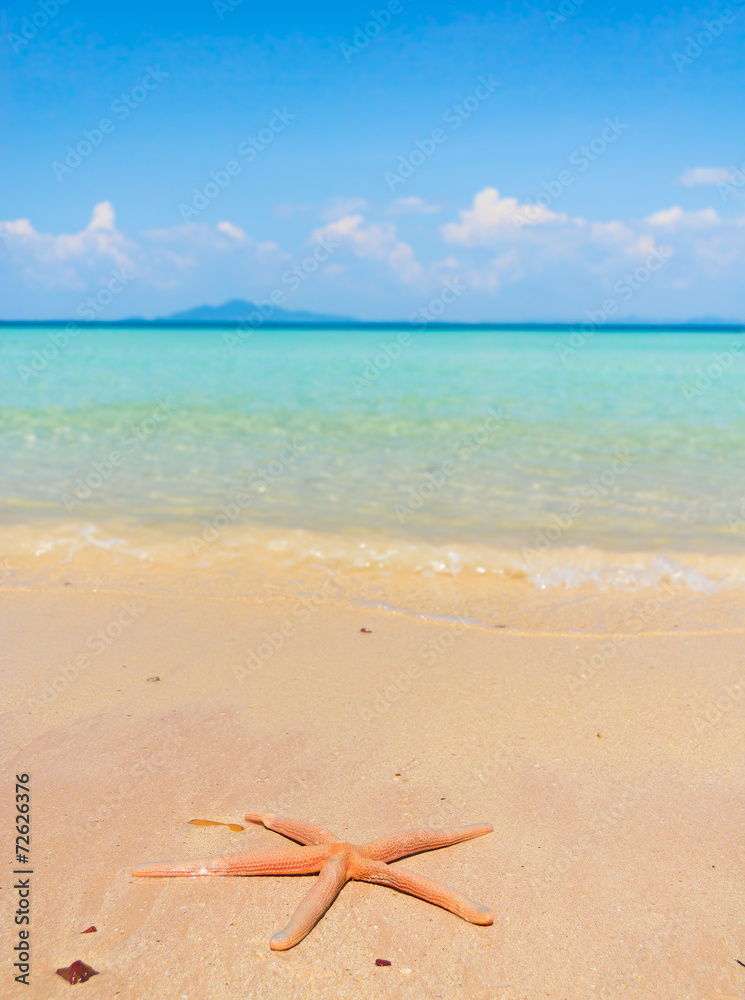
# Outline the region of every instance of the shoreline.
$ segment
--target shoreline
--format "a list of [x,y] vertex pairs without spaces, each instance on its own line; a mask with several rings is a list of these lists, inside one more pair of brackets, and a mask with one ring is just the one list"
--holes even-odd
[[368,578],[372,585],[387,586],[389,580],[409,581],[414,590],[432,580],[457,579],[466,590],[525,582],[539,591],[642,591],[670,584],[677,588],[700,594],[745,590],[745,551],[736,551],[736,537],[744,523],[735,522],[715,547],[701,539],[686,549],[663,545],[623,547],[609,539],[605,545],[569,544],[560,536],[539,548],[520,536],[483,544],[457,538],[447,542],[416,535],[390,534],[357,529],[339,532],[294,528],[266,523],[232,524],[226,515],[217,527],[169,522],[139,523],[132,519],[79,520],[73,519],[28,521],[0,527],[0,586],[42,586],[64,578],[80,581],[143,582],[146,586],[200,578],[206,586],[211,579],[218,592],[230,580],[250,594],[257,578],[280,584],[295,577],[317,582],[323,575]]

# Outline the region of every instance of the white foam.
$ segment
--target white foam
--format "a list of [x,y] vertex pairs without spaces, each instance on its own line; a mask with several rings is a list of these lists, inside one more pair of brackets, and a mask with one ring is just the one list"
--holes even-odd
[[573,565],[559,566],[529,574],[527,579],[539,589],[544,590],[555,587],[577,588],[591,586],[604,590],[611,589],[621,589],[632,590],[657,587],[666,581],[678,588],[704,593],[714,593],[722,589],[726,581],[712,579],[699,570],[659,554],[653,557],[648,565],[611,565],[585,569]]

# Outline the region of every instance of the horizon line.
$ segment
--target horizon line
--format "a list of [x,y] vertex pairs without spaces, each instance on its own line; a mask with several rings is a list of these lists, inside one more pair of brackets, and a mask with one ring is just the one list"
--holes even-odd
[[265,321],[255,325],[247,324],[245,320],[187,321],[137,319],[133,320],[98,320],[82,321],[69,319],[43,320],[0,320],[0,328],[17,327],[66,327],[73,324],[77,327],[100,328],[245,329],[249,327],[255,331],[263,329],[400,329],[404,326],[417,334],[429,330],[472,330],[476,329],[499,330],[560,330],[597,333],[605,331],[639,330],[676,331],[730,331],[745,332],[745,322],[708,323],[699,321],[663,322],[630,321],[626,323],[609,323],[598,325],[587,321],[563,322],[424,322],[412,323],[407,320],[355,321]]

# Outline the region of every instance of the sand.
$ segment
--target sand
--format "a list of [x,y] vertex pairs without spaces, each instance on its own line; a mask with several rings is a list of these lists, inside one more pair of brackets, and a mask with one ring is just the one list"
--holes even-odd
[[[492,616],[485,624],[420,617],[415,593],[406,611],[367,606],[335,591],[301,611],[287,588],[245,596],[72,585],[0,593],[4,762],[3,829],[10,829],[13,775],[31,774],[32,859],[31,988],[14,984],[7,957],[16,941],[10,892],[3,903],[4,996],[65,997],[69,988],[54,972],[80,958],[101,973],[77,989],[89,1000],[172,998],[462,998],[466,1000],[742,998],[745,991],[742,878],[744,810],[745,602],[738,596],[666,600],[630,629],[629,607],[640,595],[539,593],[507,583],[482,597]],[[278,813],[318,823],[357,843],[407,827],[493,823],[492,835],[401,862],[494,909],[494,925],[479,928],[433,906],[378,886],[351,882],[309,937],[288,953],[271,953],[267,941],[286,922],[310,884],[307,878],[134,880],[131,865],[281,846],[279,835],[247,824],[244,832],[186,825],[193,817],[242,823],[246,811]],[[11,833],[7,834],[6,862],[13,864]]]

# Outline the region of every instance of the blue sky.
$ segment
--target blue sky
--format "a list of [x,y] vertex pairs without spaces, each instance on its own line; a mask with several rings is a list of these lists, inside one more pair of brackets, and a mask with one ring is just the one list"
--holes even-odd
[[368,319],[403,319],[431,309],[443,319],[478,321],[613,319],[632,316],[665,320],[709,316],[745,321],[745,110],[743,106],[745,1],[683,7],[568,0],[490,5],[407,1],[259,5],[252,1],[105,5],[87,0],[26,0],[5,5],[0,16],[2,63],[0,226],[1,317],[10,318],[82,317],[89,297],[99,318],[150,317],[237,297]]

